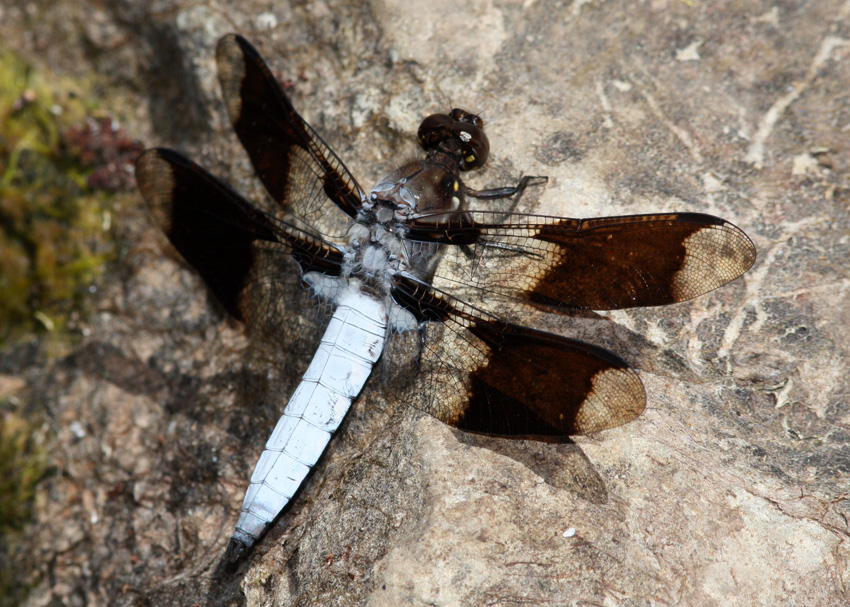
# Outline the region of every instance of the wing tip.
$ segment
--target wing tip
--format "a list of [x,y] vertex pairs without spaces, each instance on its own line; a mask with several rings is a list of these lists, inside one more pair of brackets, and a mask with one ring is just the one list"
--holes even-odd
[[238,121],[242,113],[242,101],[240,93],[247,70],[247,56],[252,54],[258,56],[252,46],[240,35],[231,33],[224,36],[219,40],[216,49],[216,61],[218,69],[219,81],[228,115],[232,125]]
[[176,185],[173,166],[183,160],[180,155],[166,148],[151,148],[146,150],[137,158],[134,169],[137,186],[148,206],[160,225],[167,233],[170,228],[169,208],[173,198]]
[[577,413],[575,420],[576,434],[583,434],[605,430],[624,425],[634,420],[642,414],[646,407],[646,393],[642,382],[634,369],[627,367],[611,367],[596,372],[591,381],[592,387]]
[[716,224],[698,229],[685,239],[682,244],[686,252],[682,265],[674,277],[673,290],[675,301],[686,301],[708,293],[733,281],[740,277],[752,268],[757,258],[756,246],[745,232],[733,224],[724,220],[719,220]]

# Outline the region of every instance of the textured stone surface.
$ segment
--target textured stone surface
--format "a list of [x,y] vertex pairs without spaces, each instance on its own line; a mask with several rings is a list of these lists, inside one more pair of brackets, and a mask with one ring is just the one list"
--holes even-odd
[[294,102],[366,186],[403,157],[416,153],[414,135],[422,115],[454,105],[484,112],[492,147],[489,171],[469,179],[474,188],[511,183],[522,173],[549,175],[548,187],[523,199],[523,211],[580,217],[673,210],[710,212],[733,221],[749,234],[760,252],[756,267],[741,280],[696,301],[665,308],[605,314],[617,323],[530,316],[523,321],[610,347],[637,367],[648,391],[648,411],[629,425],[559,447],[533,446],[529,457],[556,463],[546,482],[503,447],[484,448],[426,417],[382,399],[379,380],[365,391],[311,480],[247,565],[233,573],[220,567],[247,477],[299,369],[297,356],[272,367],[265,355],[244,356],[245,337],[212,306],[195,277],[168,251],[140,207],[115,211],[126,230],[126,254],[99,296],[89,335],[68,358],[53,362],[4,352],[2,374],[27,378],[29,394],[53,423],[52,473],[40,489],[29,557],[35,587],[28,604],[99,605],[804,605],[830,607],[849,602],[850,336],[848,203],[850,199],[850,2],[808,2],[431,2],[414,18],[399,4],[161,1],[88,4],[70,1],[3,3],[0,39],[36,61],[67,73],[100,72],[114,94],[136,108],[125,119],[145,142],[180,147],[246,192],[258,191],[228,129],[215,83],[214,44],[220,35],[236,29],[253,41],[292,88]]

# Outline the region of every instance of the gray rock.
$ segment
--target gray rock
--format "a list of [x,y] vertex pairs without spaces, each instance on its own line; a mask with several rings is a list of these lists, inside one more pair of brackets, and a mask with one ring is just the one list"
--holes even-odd
[[467,438],[367,387],[307,485],[243,568],[229,572],[220,565],[250,471],[267,437],[254,427],[272,426],[305,361],[294,355],[272,366],[270,352],[247,354],[242,328],[226,320],[139,207],[115,210],[128,244],[120,265],[99,292],[88,336],[67,358],[17,364],[54,425],[50,475],[40,487],[30,539],[34,588],[27,605],[765,605],[836,606],[850,602],[850,384],[848,380],[850,204],[850,3],[831,0],[810,3],[572,2],[429,2],[417,12],[393,3],[118,2],[101,9],[67,0],[42,8],[18,1],[2,7],[0,34],[6,45],[62,73],[100,72],[120,99],[136,101],[128,122],[146,142],[180,148],[251,196],[261,194],[226,122],[215,79],[214,44],[232,29],[247,35],[291,88],[292,100],[366,186],[415,150],[415,132],[422,115],[455,106],[482,112],[492,144],[490,169],[469,179],[473,188],[512,184],[521,173],[549,175],[548,186],[522,199],[522,211],[578,217],[666,211],[708,212],[743,227],[759,249],[757,265],[739,281],[690,303],[603,315],[614,322],[553,318],[536,312],[522,321],[610,347],[638,369],[647,388],[648,410],[633,423],[558,447],[530,445],[516,451]]

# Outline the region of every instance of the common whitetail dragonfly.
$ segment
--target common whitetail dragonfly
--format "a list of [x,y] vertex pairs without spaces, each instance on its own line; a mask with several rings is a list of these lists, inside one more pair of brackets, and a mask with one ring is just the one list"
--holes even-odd
[[[425,118],[417,134],[426,158],[407,162],[384,177],[367,193],[337,156],[297,112],[258,52],[242,36],[228,35],[219,42],[216,55],[223,95],[232,124],[273,204],[274,214],[262,211],[198,165],[169,149],[148,149],[136,163],[137,183],[155,218],[174,247],[199,274],[225,310],[257,332],[286,343],[310,331],[286,329],[292,315],[329,304],[335,308],[314,357],[266,445],[251,478],[227,555],[234,561],[248,551],[294,495],[358,395],[388,342],[413,335],[415,373],[401,381],[400,398],[459,430],[507,438],[565,442],[569,436],[608,429],[636,419],[646,405],[641,380],[625,361],[603,348],[508,322],[495,315],[500,302],[520,302],[555,313],[665,305],[694,298],[738,278],[755,263],[755,247],[742,231],[726,221],[706,214],[680,213],[577,219],[466,209],[466,199],[515,198],[546,178],[524,177],[517,186],[477,191],[465,185],[459,174],[483,166],[490,148],[480,117],[459,109]],[[463,300],[477,296],[475,306]]]

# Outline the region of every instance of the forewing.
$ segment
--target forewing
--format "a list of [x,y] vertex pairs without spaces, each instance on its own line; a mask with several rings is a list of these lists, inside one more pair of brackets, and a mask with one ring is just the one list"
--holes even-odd
[[306,274],[334,277],[340,273],[342,253],[331,245],[314,239],[297,228],[269,217],[205,170],[174,151],[166,149],[150,149],[136,163],[136,176],[139,187],[154,217],[172,244],[202,278],[214,296],[233,317],[244,322],[259,336],[289,345],[301,342],[305,330],[317,316],[317,299],[302,280]]
[[416,338],[418,345],[417,373],[405,385],[404,400],[448,424],[465,431],[505,437],[565,442],[567,436],[603,430],[623,424],[637,417],[645,408],[645,394],[639,378],[626,362],[606,350],[582,342],[504,322],[410,279],[399,278],[392,293],[394,300],[423,323]]
[[232,34],[220,39],[216,55],[222,92],[233,128],[249,155],[256,172],[272,199],[286,211],[304,223],[300,227],[313,231],[324,239],[340,239],[345,235],[349,218],[354,218],[364,196],[362,189],[338,157],[295,110],[277,80],[256,50],[241,36]]
[[411,222],[409,239],[457,245],[446,249],[434,283],[449,288],[458,288],[464,297],[472,297],[469,288],[544,306],[600,310],[662,305],[688,300],[713,290],[739,277],[753,265],[756,255],[755,247],[745,233],[727,221],[705,214],[682,213],[577,219],[512,214],[509,222],[485,212],[463,212],[441,218],[437,225],[427,217]]

